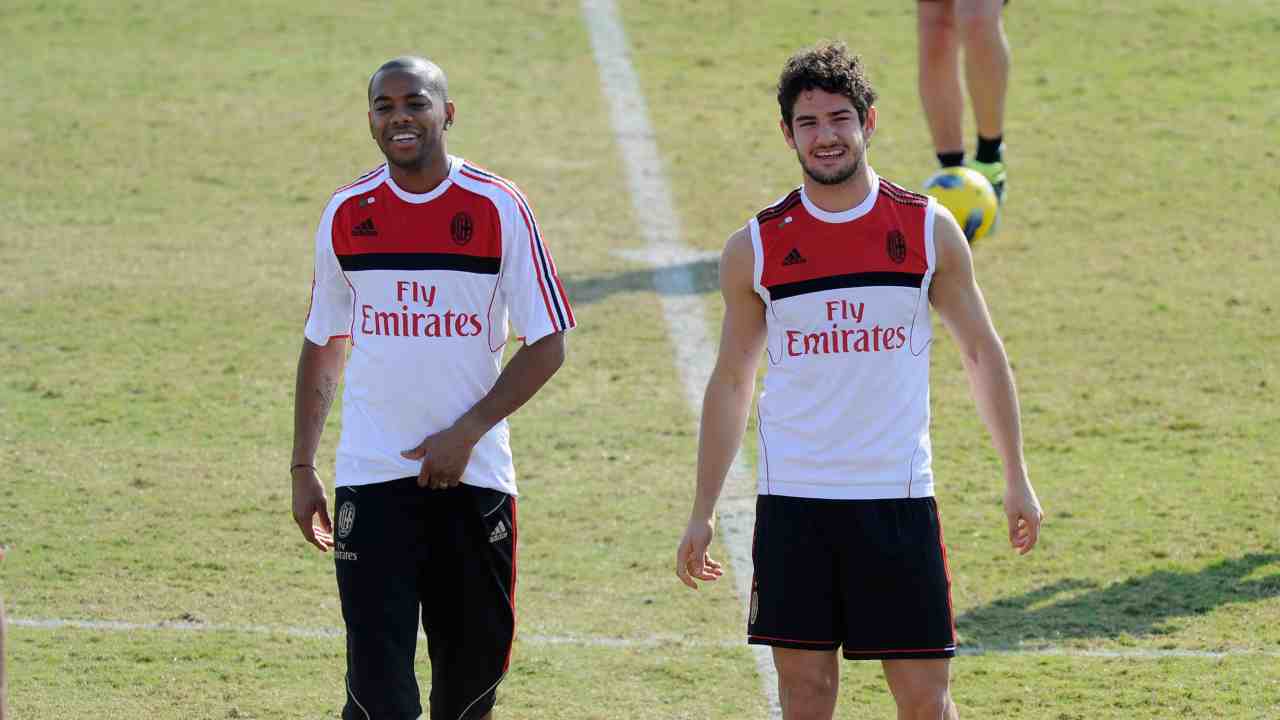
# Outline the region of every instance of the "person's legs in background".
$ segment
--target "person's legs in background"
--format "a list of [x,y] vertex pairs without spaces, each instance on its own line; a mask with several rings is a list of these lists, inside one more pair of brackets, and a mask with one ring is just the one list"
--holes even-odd
[[[1004,115],[1011,63],[1011,54],[1002,23],[1003,0],[918,0],[918,87],[936,155],[942,167],[964,165],[963,120],[965,84],[972,104],[978,140],[975,156],[970,165],[986,176],[1003,203],[1006,178],[1003,156]],[[964,85],[960,73],[960,50],[964,48]]]
[[1002,22],[1002,0],[955,0],[955,23],[964,51],[965,76],[975,119],[978,141],[974,160],[971,166],[983,173],[992,183],[998,197],[1003,203],[1005,180],[1003,153],[1004,118],[1011,61],[1010,50]]
[[941,165],[945,167],[962,165],[964,152],[962,130],[964,99],[959,60],[960,40],[957,30],[954,0],[921,0],[917,2],[918,14],[918,85],[920,97],[935,150]]

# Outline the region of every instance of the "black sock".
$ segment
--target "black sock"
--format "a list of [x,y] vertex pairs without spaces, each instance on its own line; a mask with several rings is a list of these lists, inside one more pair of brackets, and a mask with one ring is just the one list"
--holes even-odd
[[975,160],[982,163],[992,163],[1002,161],[1002,150],[1003,136],[1001,135],[991,139],[985,138],[979,135]]
[[964,159],[964,151],[937,153],[937,158],[941,166],[945,168],[950,167],[962,166]]

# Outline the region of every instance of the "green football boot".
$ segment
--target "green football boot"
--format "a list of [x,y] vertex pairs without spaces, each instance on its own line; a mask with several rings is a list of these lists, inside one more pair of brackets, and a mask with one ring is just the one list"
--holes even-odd
[[992,163],[985,163],[971,160],[966,163],[968,167],[976,170],[986,177],[993,187],[999,204],[1003,206],[1007,173],[1005,164],[1002,160]]
[[991,163],[986,163],[970,160],[966,165],[982,174],[991,184],[998,202],[998,208],[996,217],[988,234],[995,234],[999,227],[1003,209],[1007,176],[1005,164],[1003,160]]

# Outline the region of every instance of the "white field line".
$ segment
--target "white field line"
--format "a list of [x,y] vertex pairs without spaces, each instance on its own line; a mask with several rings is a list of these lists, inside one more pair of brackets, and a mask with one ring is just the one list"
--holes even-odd
[[[204,623],[181,621],[147,623],[100,620],[9,618],[10,627],[39,630],[79,629],[103,632],[133,633],[138,632],[192,632],[279,635],[318,639],[338,639],[344,636],[343,628],[336,628]],[[1233,657],[1265,657],[1280,658],[1280,651],[1248,648],[1227,648],[1219,650],[1170,649],[1098,649],[1055,646],[993,647],[961,646],[959,653],[968,656],[990,656],[1013,655],[1020,656],[1108,658],[1131,660],[1148,660],[1170,658],[1186,658],[1215,660]],[[520,643],[534,645],[562,645],[588,647],[626,648],[690,647],[695,648],[734,648],[743,646],[743,640],[699,640],[673,634],[661,634],[638,637],[617,637],[590,635],[556,635],[520,633],[517,638]]]
[[1134,660],[1152,660],[1170,658],[1210,659],[1215,660],[1231,657],[1265,657],[1280,658],[1280,650],[1270,650],[1246,648],[1231,648],[1213,651],[1188,649],[1140,649],[1136,648],[1116,649],[1102,649],[1074,648],[1054,646],[1034,646],[1026,648],[1012,647],[1003,648],[963,647],[959,649],[959,655],[970,656],[1014,655],[1050,657],[1055,656]]
[[[682,242],[680,228],[641,88],[629,56],[629,45],[613,0],[582,0],[582,7],[606,99],[609,105],[614,132],[623,155],[636,223],[646,243],[649,264],[655,269],[654,279],[689,406],[697,413],[713,366],[716,345],[708,333],[708,318],[688,265],[691,258],[701,257]],[[749,604],[752,562],[750,553],[754,519],[754,486],[739,452],[732,465],[720,505],[719,526],[734,570],[735,588],[745,611]],[[776,679],[769,648],[751,645],[772,718],[781,718]]]
[[[183,621],[135,622],[95,620],[11,618],[8,626],[41,630],[78,629],[105,632],[133,633],[138,632],[191,632],[278,635],[318,639],[336,639],[344,637],[345,629],[335,628],[206,623]],[[691,639],[673,634],[652,635],[640,637],[616,637],[588,635],[555,635],[518,633],[518,642],[536,645],[562,645],[596,647],[637,648],[670,646],[720,648],[743,647],[744,641]],[[419,638],[426,637],[419,631]]]
[[53,630],[68,628],[110,632],[153,632],[164,631],[187,632],[225,632],[251,634],[279,634],[307,638],[341,638],[344,633],[342,629],[255,625],[249,624],[211,624],[182,621],[172,621],[145,623],[104,620],[43,619],[21,618],[10,618],[8,622],[11,627]]
[[[212,623],[189,623],[185,621],[165,621],[161,623],[127,623],[117,620],[76,620],[9,618],[9,626],[40,630],[74,629],[110,633],[238,633],[258,635],[290,635],[297,638],[337,639],[343,637],[343,628],[301,628],[291,625],[239,625]],[[1230,657],[1280,657],[1280,650],[1259,650],[1245,647],[1216,650],[1143,650],[1136,648],[1113,650],[1052,646],[1027,647],[960,647],[960,655],[979,656],[1013,655],[1051,657],[1097,657],[1120,660],[1159,660],[1168,657],[1187,657],[1191,659],[1220,660]],[[703,641],[674,634],[646,635],[642,637],[620,638],[603,635],[554,635],[519,633],[517,642],[532,644],[563,644],[567,646],[633,648],[656,647],[704,647],[725,648],[742,647],[742,641]]]

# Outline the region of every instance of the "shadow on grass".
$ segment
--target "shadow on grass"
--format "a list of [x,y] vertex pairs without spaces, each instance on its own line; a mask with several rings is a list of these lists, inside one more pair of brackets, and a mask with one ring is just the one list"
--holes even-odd
[[660,295],[698,295],[717,290],[719,286],[717,258],[682,263],[655,269],[630,270],[583,278],[563,277],[570,302],[575,305],[594,303],[619,293],[647,292],[656,290]]
[[959,615],[956,625],[966,644],[994,648],[1077,639],[1112,638],[1120,635],[1161,636],[1176,630],[1167,624],[1172,619],[1202,615],[1228,603],[1249,602],[1280,596],[1280,572],[1251,580],[1242,580],[1257,568],[1280,561],[1280,554],[1251,553],[1235,559],[1227,559],[1195,572],[1159,570],[1104,587],[1088,580],[1064,579],[1018,597],[1002,599]]

